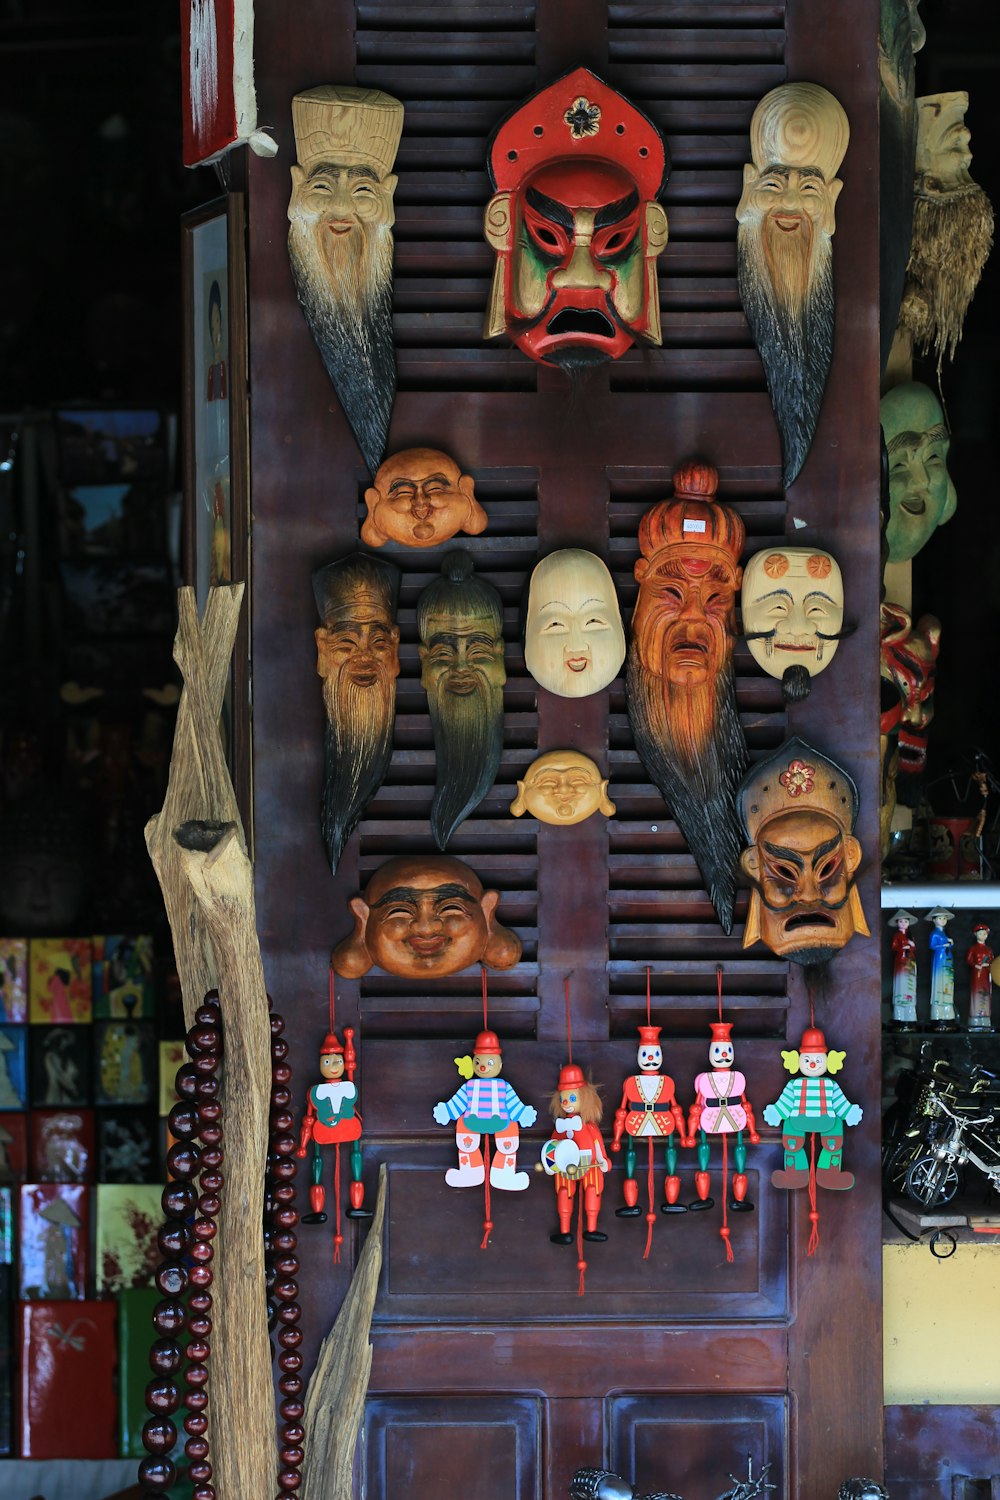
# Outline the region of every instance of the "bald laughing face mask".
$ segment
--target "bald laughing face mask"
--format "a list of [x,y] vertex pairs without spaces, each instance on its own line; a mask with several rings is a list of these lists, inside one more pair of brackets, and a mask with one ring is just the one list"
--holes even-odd
[[595,554],[579,549],[563,549],[546,557],[535,567],[530,580],[525,635],[525,662],[531,676],[543,687],[561,697],[574,698],[589,696],[603,689],[615,678],[625,658],[625,635],[613,581],[607,566]]
[[377,549],[389,541],[416,548],[432,547],[449,540],[459,531],[477,536],[487,528],[487,515],[475,497],[474,482],[447,454],[437,450],[414,448],[393,455],[379,467],[372,486],[365,491],[365,500],[368,514],[361,528],[361,539],[367,545]]

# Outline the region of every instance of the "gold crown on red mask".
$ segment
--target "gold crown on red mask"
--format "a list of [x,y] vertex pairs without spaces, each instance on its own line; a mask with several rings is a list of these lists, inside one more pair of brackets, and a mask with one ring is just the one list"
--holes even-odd
[[694,543],[719,550],[734,567],[738,565],[745,541],[745,528],[740,515],[717,499],[718,472],[711,464],[690,460],[677,468],[673,478],[674,498],[660,502],[644,515],[639,525],[639,543],[643,557],[653,560],[664,549]]

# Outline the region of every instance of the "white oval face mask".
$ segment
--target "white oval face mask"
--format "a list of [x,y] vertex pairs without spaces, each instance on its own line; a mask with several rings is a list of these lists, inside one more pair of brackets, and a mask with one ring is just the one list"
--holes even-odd
[[826,669],[840,644],[833,638],[842,631],[844,615],[844,593],[841,569],[831,554],[814,548],[769,548],[753,555],[745,568],[741,597],[743,631],[753,659],[770,675],[780,680],[789,667],[799,665],[813,676]]
[[625,657],[625,636],[615,589],[609,570],[599,557],[581,549],[563,549],[545,558],[535,567],[530,580],[526,627],[525,660],[529,672],[539,685],[562,697],[576,698],[592,695],[607,686],[619,672]]

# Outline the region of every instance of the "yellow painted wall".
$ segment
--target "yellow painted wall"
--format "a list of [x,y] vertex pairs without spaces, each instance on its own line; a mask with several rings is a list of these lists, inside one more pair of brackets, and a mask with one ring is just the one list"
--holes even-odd
[[1000,1245],[990,1243],[960,1244],[949,1260],[935,1260],[925,1244],[887,1245],[883,1247],[884,1347],[884,1400],[887,1405],[928,1403],[970,1405],[1000,1403]]

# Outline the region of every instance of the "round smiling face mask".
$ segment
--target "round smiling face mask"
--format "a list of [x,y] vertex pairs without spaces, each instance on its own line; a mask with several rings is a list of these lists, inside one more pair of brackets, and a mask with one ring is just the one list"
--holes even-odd
[[618,674],[625,657],[625,636],[613,580],[605,564],[595,554],[579,549],[563,549],[542,560],[535,568],[530,581],[525,638],[525,664],[538,684],[561,697],[574,698],[589,696],[605,688]]

